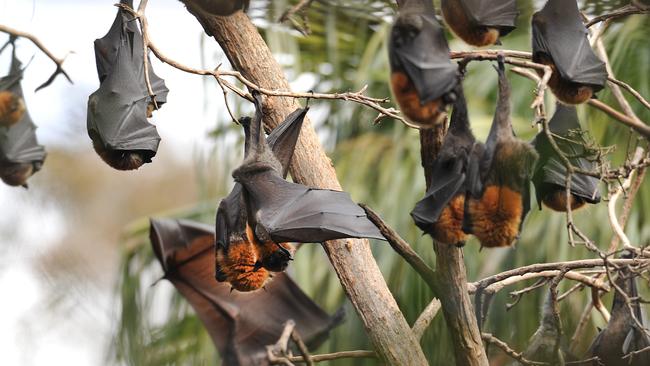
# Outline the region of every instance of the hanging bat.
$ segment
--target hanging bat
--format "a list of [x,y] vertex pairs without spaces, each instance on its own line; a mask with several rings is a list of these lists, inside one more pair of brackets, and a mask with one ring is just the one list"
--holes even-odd
[[250,1],[248,0],[194,0],[194,3],[200,7],[204,11],[208,13],[213,15],[224,16],[229,16],[240,10],[246,12],[248,9]]
[[561,324],[555,316],[555,310],[551,295],[549,291],[542,306],[540,322],[539,326],[528,342],[528,346],[522,354],[524,358],[531,361],[542,362],[552,365],[565,365],[565,362],[578,361],[578,358],[568,352],[561,333]]
[[[567,211],[566,180],[567,171],[564,164],[557,155],[545,133],[541,131],[534,139],[533,144],[540,157],[532,179],[535,186],[537,200],[540,210],[542,202],[548,207],[557,211]],[[588,158],[586,150],[584,146],[585,142],[580,132],[580,125],[575,107],[557,103],[555,113],[549,122],[549,131],[558,137],[554,139],[560,149],[574,166],[583,170],[592,171],[596,169],[596,163]],[[572,210],[582,207],[587,203],[599,203],[601,198],[598,188],[599,180],[595,177],[574,173],[571,178],[571,185],[570,206]]]
[[505,74],[503,55],[498,60],[499,90],[495,116],[485,146],[485,151],[480,165],[482,193],[478,198],[471,194],[470,200],[466,199],[463,229],[468,233],[474,234],[484,247],[496,247],[511,246],[518,237],[524,219],[530,208],[530,181],[538,154],[530,144],[516,138],[513,133],[510,115],[510,86]]
[[[532,41],[533,61],[550,66],[552,70],[552,74],[548,84],[555,95],[561,102],[568,104],[580,104],[585,102],[604,87],[608,75],[605,64],[594,54],[587,37],[588,32],[583,23],[575,0],[548,0],[543,9],[532,16]],[[543,76],[543,71],[537,70],[539,74]]]
[[[217,212],[216,221],[216,267],[215,278],[221,282],[227,282],[235,289],[239,291],[251,291],[263,287],[271,278],[269,271],[280,272],[285,269],[295,250],[292,244],[288,243],[259,242],[255,237],[248,223],[245,205],[243,188],[240,183],[236,183],[229,195],[220,202]],[[279,125],[272,131],[267,140],[269,146],[282,165],[282,176],[286,178],[298,137],[307,112],[309,108],[300,108],[293,112]],[[243,117],[239,121],[245,131],[245,157],[249,156],[250,146],[250,128],[251,118]],[[262,119],[261,105],[256,105],[256,119]]]
[[404,5],[400,7],[396,18],[391,30],[389,45],[389,58],[391,70],[391,87],[396,100],[403,113],[414,125],[420,128],[430,128],[442,122],[446,116],[446,107],[455,100],[454,90],[459,81],[459,77],[456,65],[451,62],[449,56],[449,48],[442,28],[435,16],[435,10],[430,0],[406,0]]
[[[285,181],[286,170],[298,135],[289,133],[296,130],[289,126],[286,133],[278,134],[272,149],[264,136],[262,125],[262,99],[258,93],[253,93],[256,107],[255,117],[250,124],[250,130],[247,135],[249,151],[242,165],[233,172],[234,180],[241,185],[243,198],[236,199],[229,195],[220,205],[217,217],[217,232],[230,233],[217,242],[228,242],[227,253],[231,257],[234,244],[246,248],[258,248],[257,257],[250,257],[250,249],[240,250],[234,255],[241,257],[242,261],[234,261],[240,272],[228,273],[234,266],[220,268],[216,275],[217,279],[230,282],[233,288],[243,291],[251,291],[263,287],[269,279],[264,273],[253,275],[250,271],[257,272],[261,269],[276,271],[284,270],[291,259],[291,251],[282,244],[288,242],[315,243],[336,239],[355,237],[373,238],[385,240],[379,231],[367,218],[364,211],[352,201],[347,193],[322,189],[316,189]],[[247,272],[242,273],[241,266],[249,268]],[[221,259],[217,253],[217,263]],[[234,277],[237,281],[228,281]]]
[[[99,89],[90,95],[88,105],[87,128],[95,150],[108,165],[119,170],[134,170],[149,162],[156,154],[160,139],[155,127],[146,120],[153,110],[165,103],[168,91],[163,80],[154,74],[149,63],[149,77],[155,100],[150,97],[146,87],[143,64],[144,56],[142,36],[136,24],[125,10],[119,9],[115,20],[108,33],[102,38],[95,40],[95,54],[100,85]],[[121,0],[122,4],[133,6],[132,0]]]
[[4,95],[9,95],[10,99],[18,100],[20,113],[12,113],[12,121],[19,117],[18,121],[0,128],[0,179],[5,183],[11,186],[21,186],[27,188],[27,179],[41,168],[46,156],[44,147],[38,144],[35,131],[36,127],[22,102],[24,97],[20,82],[25,72],[15,54],[15,45],[11,42],[13,50],[9,74],[0,79],[0,89]]
[[517,9],[515,0],[494,0],[490,1],[474,0],[441,0],[441,10],[446,23],[457,36],[467,43],[474,46],[481,47],[496,44],[500,44],[500,38],[506,35],[516,28],[516,20],[519,13]]
[[265,291],[250,293],[231,292],[230,286],[214,281],[213,249],[215,242],[215,234],[212,227],[191,221],[170,219],[152,219],[150,234],[153,250],[165,273],[164,278],[170,281],[192,306],[208,332],[220,354],[224,366],[268,365],[266,346],[275,344],[282,333],[285,324],[290,318],[296,322],[296,328],[310,348],[318,347],[329,336],[329,331],[341,323],[344,316],[342,309],[333,316],[329,315],[315,303],[284,273],[278,274],[272,283],[267,286]]
[[477,142],[471,130],[468,115],[466,102],[461,83],[456,90],[457,99],[454,104],[449,129],[444,138],[441,149],[434,162],[431,177],[431,184],[424,198],[417,203],[411,214],[417,226],[430,235],[437,241],[448,244],[462,245],[465,241],[467,236],[462,229],[466,191],[471,190],[476,192],[480,191],[480,180],[478,176],[479,163],[484,151],[484,145]]
[[16,124],[22,119],[26,109],[24,103],[23,99],[12,92],[7,90],[2,90],[0,93],[0,126],[5,127],[10,127]]
[[[606,328],[597,335],[589,349],[588,353],[592,356],[598,356],[603,365],[619,365],[642,366],[650,365],[650,354],[643,352],[623,360],[624,356],[634,351],[638,351],[650,346],[650,338],[644,330],[639,327],[632,317],[632,313],[623,295],[613,288],[615,292],[611,310],[611,316]],[[644,322],[639,302],[638,292],[634,275],[628,268],[621,270],[615,284],[626,293],[631,302],[631,306],[638,321]]]

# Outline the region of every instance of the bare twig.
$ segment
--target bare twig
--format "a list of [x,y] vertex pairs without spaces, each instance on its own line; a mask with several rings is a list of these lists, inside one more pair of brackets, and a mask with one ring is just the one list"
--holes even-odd
[[305,11],[311,4],[315,0],[300,0],[298,3],[285,11],[278,20],[278,22],[282,23],[286,21],[292,16],[296,13]]
[[66,57],[59,58],[53,55],[37,37],[32,34],[25,32],[0,24],[0,32],[6,33],[16,37],[20,37],[29,39],[32,43],[36,46],[49,58],[55,63],[56,69],[52,75],[42,84],[36,88],[36,92],[37,91],[46,87],[50,85],[56,77],[57,75],[61,74],[69,81],[67,82],[73,83],[71,79],[67,73],[62,67]]
[[595,24],[609,19],[613,19],[633,14],[637,14],[650,13],[650,10],[642,8],[633,3],[624,6],[609,13],[594,17],[584,25],[587,29]]
[[634,357],[639,354],[650,351],[650,346],[648,346],[639,350],[633,351],[629,353],[622,357],[622,359],[626,359],[630,358],[630,360],[629,362],[631,363]]
[[291,337],[294,342],[297,346],[302,355],[304,362],[309,366],[314,366],[314,361],[302,339],[296,329],[295,328],[291,334]]
[[[623,244],[624,249],[630,249],[632,246],[622,226],[617,219],[616,210],[616,203],[623,192],[631,187],[633,179],[633,175],[630,175],[621,185],[610,191],[610,199],[608,203],[608,214],[610,223],[616,235]],[[632,164],[637,163],[643,158],[644,152],[643,148],[638,147],[632,160]],[[638,174],[637,176],[643,179],[643,174]],[[617,248],[609,248],[614,250]]]
[[592,306],[602,315],[605,322],[609,322],[611,315],[607,309],[605,307],[600,298],[600,292],[596,289],[592,288],[591,290]]
[[421,276],[434,293],[436,292],[436,284],[435,273],[411,247],[408,243],[401,238],[396,232],[385,223],[378,214],[365,204],[359,204],[365,211],[369,219],[380,231],[387,240],[393,249],[408,262],[414,270]]
[[482,333],[481,336],[483,340],[487,343],[494,345],[499,348],[505,353],[512,358],[524,365],[548,365],[548,363],[528,360],[522,356],[522,352],[516,352],[506,343],[489,333]]
[[422,312],[417,319],[413,325],[412,330],[415,335],[420,340],[432,321],[438,313],[441,307],[441,302],[437,299],[433,299]]
[[[344,351],[333,353],[326,354],[316,355],[311,356],[313,362],[317,363],[319,362],[330,361],[339,359],[352,358],[377,358],[376,352],[365,350],[357,350],[355,351]],[[293,363],[303,363],[304,361],[301,356],[293,356],[284,358],[287,361]],[[282,362],[278,360],[275,361],[270,364],[281,364]]]
[[647,108],[650,109],[650,102],[647,101],[639,92],[634,89],[628,84],[624,82],[611,77],[608,77],[608,81],[617,85],[623,88],[631,94],[643,105]]
[[[490,277],[477,282],[468,283],[468,287],[470,294],[476,292],[479,288],[483,288],[485,292],[494,294],[507,286],[526,280],[538,278],[553,278],[558,275],[563,264],[572,262],[561,262],[540,271],[532,270],[528,271],[524,270],[518,273],[514,273],[497,281],[489,282]],[[596,288],[605,292],[609,292],[609,286],[601,280],[590,277],[574,271],[570,271],[564,274],[565,278],[577,281],[587,286]],[[531,267],[538,266],[533,264]],[[516,271],[516,269],[507,272]],[[498,274],[491,277],[499,276]]]

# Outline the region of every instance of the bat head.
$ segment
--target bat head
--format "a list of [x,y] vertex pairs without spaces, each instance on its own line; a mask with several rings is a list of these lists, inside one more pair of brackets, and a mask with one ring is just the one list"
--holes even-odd
[[391,31],[391,36],[394,46],[401,47],[412,42],[418,35],[423,28],[424,22],[421,16],[417,14],[408,13],[398,16]]
[[106,147],[97,139],[92,138],[93,147],[96,152],[101,158],[105,162],[114,169],[127,171],[128,170],[136,170],[146,163],[150,163],[155,152],[147,150],[120,150],[110,149]]
[[280,243],[268,242],[263,245],[263,250],[260,254],[261,265],[270,272],[282,272],[287,268],[290,261],[293,260],[293,254],[295,251],[295,247],[288,243]]
[[20,186],[27,187],[26,183],[29,177],[35,172],[34,165],[31,163],[5,163],[0,166],[0,179],[6,184],[12,186]]
[[9,127],[19,122],[24,116],[26,109],[22,98],[11,91],[6,90],[4,91],[0,91],[0,126]]

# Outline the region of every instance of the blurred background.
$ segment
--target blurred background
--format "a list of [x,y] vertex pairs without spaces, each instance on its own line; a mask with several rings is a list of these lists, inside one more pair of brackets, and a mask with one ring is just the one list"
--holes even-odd
[[[49,152],[44,168],[30,180],[30,190],[0,185],[0,292],[0,340],[3,365],[213,365],[219,357],[193,311],[166,281],[155,282],[163,275],[148,243],[148,218],[154,216],[188,217],[212,224],[217,203],[232,188],[231,170],[240,163],[242,135],[226,113],[221,90],[213,80],[183,73],[153,59],[155,73],[164,78],[170,90],[167,104],[152,118],[163,139],[155,161],[134,172],[118,172],[106,166],[94,153],[85,129],[87,96],[98,88],[92,42],[107,32],[116,14],[113,0],[0,0],[0,23],[35,34],[56,56],[71,52],[64,65],[73,80],[72,86],[61,77],[45,90],[32,93],[51,73],[55,66],[27,40],[18,40],[18,57],[25,63],[32,59],[23,82],[28,109],[38,127],[38,136]],[[249,14],[280,62],[295,90],[325,92],[356,90],[368,84],[368,96],[389,96],[386,42],[395,5],[388,1],[317,0],[307,13],[311,35],[305,37],[290,25],[276,23],[283,11],[297,1],[252,0]],[[418,133],[388,119],[373,127],[376,112],[351,103],[312,101],[309,115],[335,165],[341,184],[356,201],[372,205],[431,265],[435,262],[430,240],[414,226],[408,213],[424,193]],[[515,249],[482,250],[473,239],[464,247],[469,279],[474,280],[508,269],[532,263],[593,257],[587,250],[568,246],[564,214],[537,210],[534,201],[521,238]],[[147,9],[152,40],[166,55],[186,65],[210,69],[228,63],[218,47],[178,0],[151,1]],[[320,246],[303,246],[288,272],[316,302],[332,313],[342,304],[347,307],[348,319],[317,352],[369,349],[369,342]],[[650,60],[650,19],[646,16],[630,16],[611,25],[604,38],[616,76],[646,96],[650,96],[649,68]],[[538,310],[545,291],[539,290],[525,296],[516,307],[506,312],[507,292],[502,290],[494,301],[485,328],[521,351],[538,324]],[[412,323],[433,296],[411,268],[385,244],[373,243],[374,255],[407,320]],[[494,110],[496,74],[487,62],[471,62],[465,85],[474,132],[480,140],[486,137]],[[616,167],[636,141],[628,129],[593,108],[580,107],[580,119],[598,144],[615,148],[607,158]],[[513,119],[516,132],[522,139],[531,139],[537,131],[530,108],[535,84],[509,72],[513,88]],[[612,236],[604,203],[575,212],[576,224],[604,249]],[[454,358],[442,316],[437,317],[421,341],[432,365],[446,365]],[[638,195],[626,231],[636,245],[650,245],[650,226],[643,225],[650,214],[650,186],[645,183]],[[530,17],[543,1],[519,0],[521,13],[517,30],[503,39],[503,49],[530,50]],[[590,295],[582,290],[560,303],[564,330],[570,336]],[[625,0],[580,1],[580,6],[590,16],[625,4]],[[594,315],[577,349],[583,352],[604,322]],[[237,117],[253,111],[249,103],[229,95],[229,101]],[[641,119],[649,122],[650,113],[632,98],[628,98]],[[495,366],[510,361],[493,348],[489,354]],[[341,360],[331,365],[373,365],[377,361]],[[606,88],[598,98],[619,109]],[[8,52],[0,56],[0,74],[8,68]],[[469,49],[449,35],[452,50]],[[567,289],[574,284],[565,280],[559,290]],[[549,93],[547,105],[552,111],[553,100]],[[647,294],[645,281],[640,289]]]

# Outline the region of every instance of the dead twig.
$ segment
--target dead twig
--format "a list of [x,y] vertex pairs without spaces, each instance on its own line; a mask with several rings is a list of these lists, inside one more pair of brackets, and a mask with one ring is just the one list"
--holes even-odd
[[510,357],[524,365],[529,365],[533,366],[538,365],[548,365],[548,363],[528,360],[522,356],[522,352],[516,352],[506,343],[489,333],[482,333],[481,338],[487,343],[494,345],[499,348]]
[[32,34],[25,32],[0,24],[0,32],[6,33],[12,36],[25,38],[28,39],[48,57],[55,63],[56,67],[55,71],[51,75],[44,83],[37,87],[35,91],[38,91],[50,85],[59,74],[63,75],[71,84],[73,83],[70,77],[62,67],[67,55],[61,58],[54,56],[37,37]]
[[634,14],[639,14],[650,13],[650,9],[644,8],[639,6],[633,2],[633,3],[624,6],[609,13],[604,14],[595,17],[588,21],[585,25],[586,29],[600,22],[611,19],[615,19],[621,17]]

